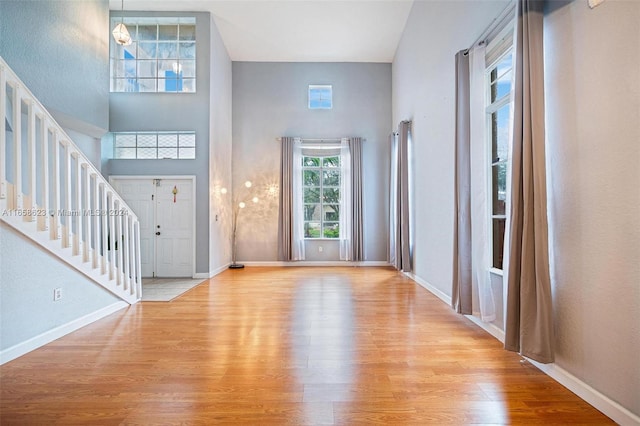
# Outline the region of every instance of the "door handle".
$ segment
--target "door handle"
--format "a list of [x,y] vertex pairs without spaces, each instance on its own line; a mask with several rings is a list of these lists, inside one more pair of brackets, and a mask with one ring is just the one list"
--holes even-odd
[[159,232],[156,232],[157,237],[158,236],[162,234],[158,231]]

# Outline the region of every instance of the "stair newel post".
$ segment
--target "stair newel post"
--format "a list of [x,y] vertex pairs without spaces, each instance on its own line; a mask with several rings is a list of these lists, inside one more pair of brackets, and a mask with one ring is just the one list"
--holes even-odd
[[134,226],[136,219],[130,211],[128,217],[129,239],[128,243],[129,249],[128,262],[130,270],[129,269],[129,274],[130,294],[135,294],[136,290],[136,281],[137,273],[136,269],[137,265],[135,257],[136,252],[135,245],[135,230]]
[[41,170],[40,181],[42,200],[40,206],[42,210],[42,214],[38,216],[38,231],[49,231],[49,217],[50,213],[49,192],[49,140],[48,121],[43,115],[41,118],[41,125],[39,129],[39,138],[41,146],[41,158],[39,166],[40,170]]

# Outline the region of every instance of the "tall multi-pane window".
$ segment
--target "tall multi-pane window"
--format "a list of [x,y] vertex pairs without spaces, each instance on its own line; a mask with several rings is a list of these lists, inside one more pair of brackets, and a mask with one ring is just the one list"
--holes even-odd
[[490,154],[490,181],[489,186],[490,204],[490,224],[492,248],[492,268],[503,269],[503,257],[506,221],[507,179],[507,171],[509,160],[509,143],[512,71],[513,61],[511,37],[507,36],[494,45],[494,47],[487,50],[487,105],[486,110],[489,148]]
[[131,35],[132,43],[127,46],[120,45],[111,40],[111,92],[196,92],[196,27],[195,18],[191,17],[117,17],[112,19],[112,28],[123,20]]
[[326,238],[335,239],[339,238],[341,166],[340,156],[303,156],[302,175],[302,182],[304,218],[304,238]]

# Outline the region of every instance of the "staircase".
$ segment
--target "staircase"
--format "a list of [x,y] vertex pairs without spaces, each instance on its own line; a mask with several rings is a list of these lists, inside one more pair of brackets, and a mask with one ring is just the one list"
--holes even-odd
[[140,225],[136,216],[123,200],[9,67],[0,56],[0,219],[124,301],[133,304],[141,299]]

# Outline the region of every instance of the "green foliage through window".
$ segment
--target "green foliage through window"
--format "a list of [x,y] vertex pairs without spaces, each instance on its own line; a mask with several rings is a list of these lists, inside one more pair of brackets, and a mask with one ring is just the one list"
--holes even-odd
[[340,156],[321,157],[303,156],[302,164],[304,223],[305,238],[324,238],[335,239],[339,238],[340,204]]

